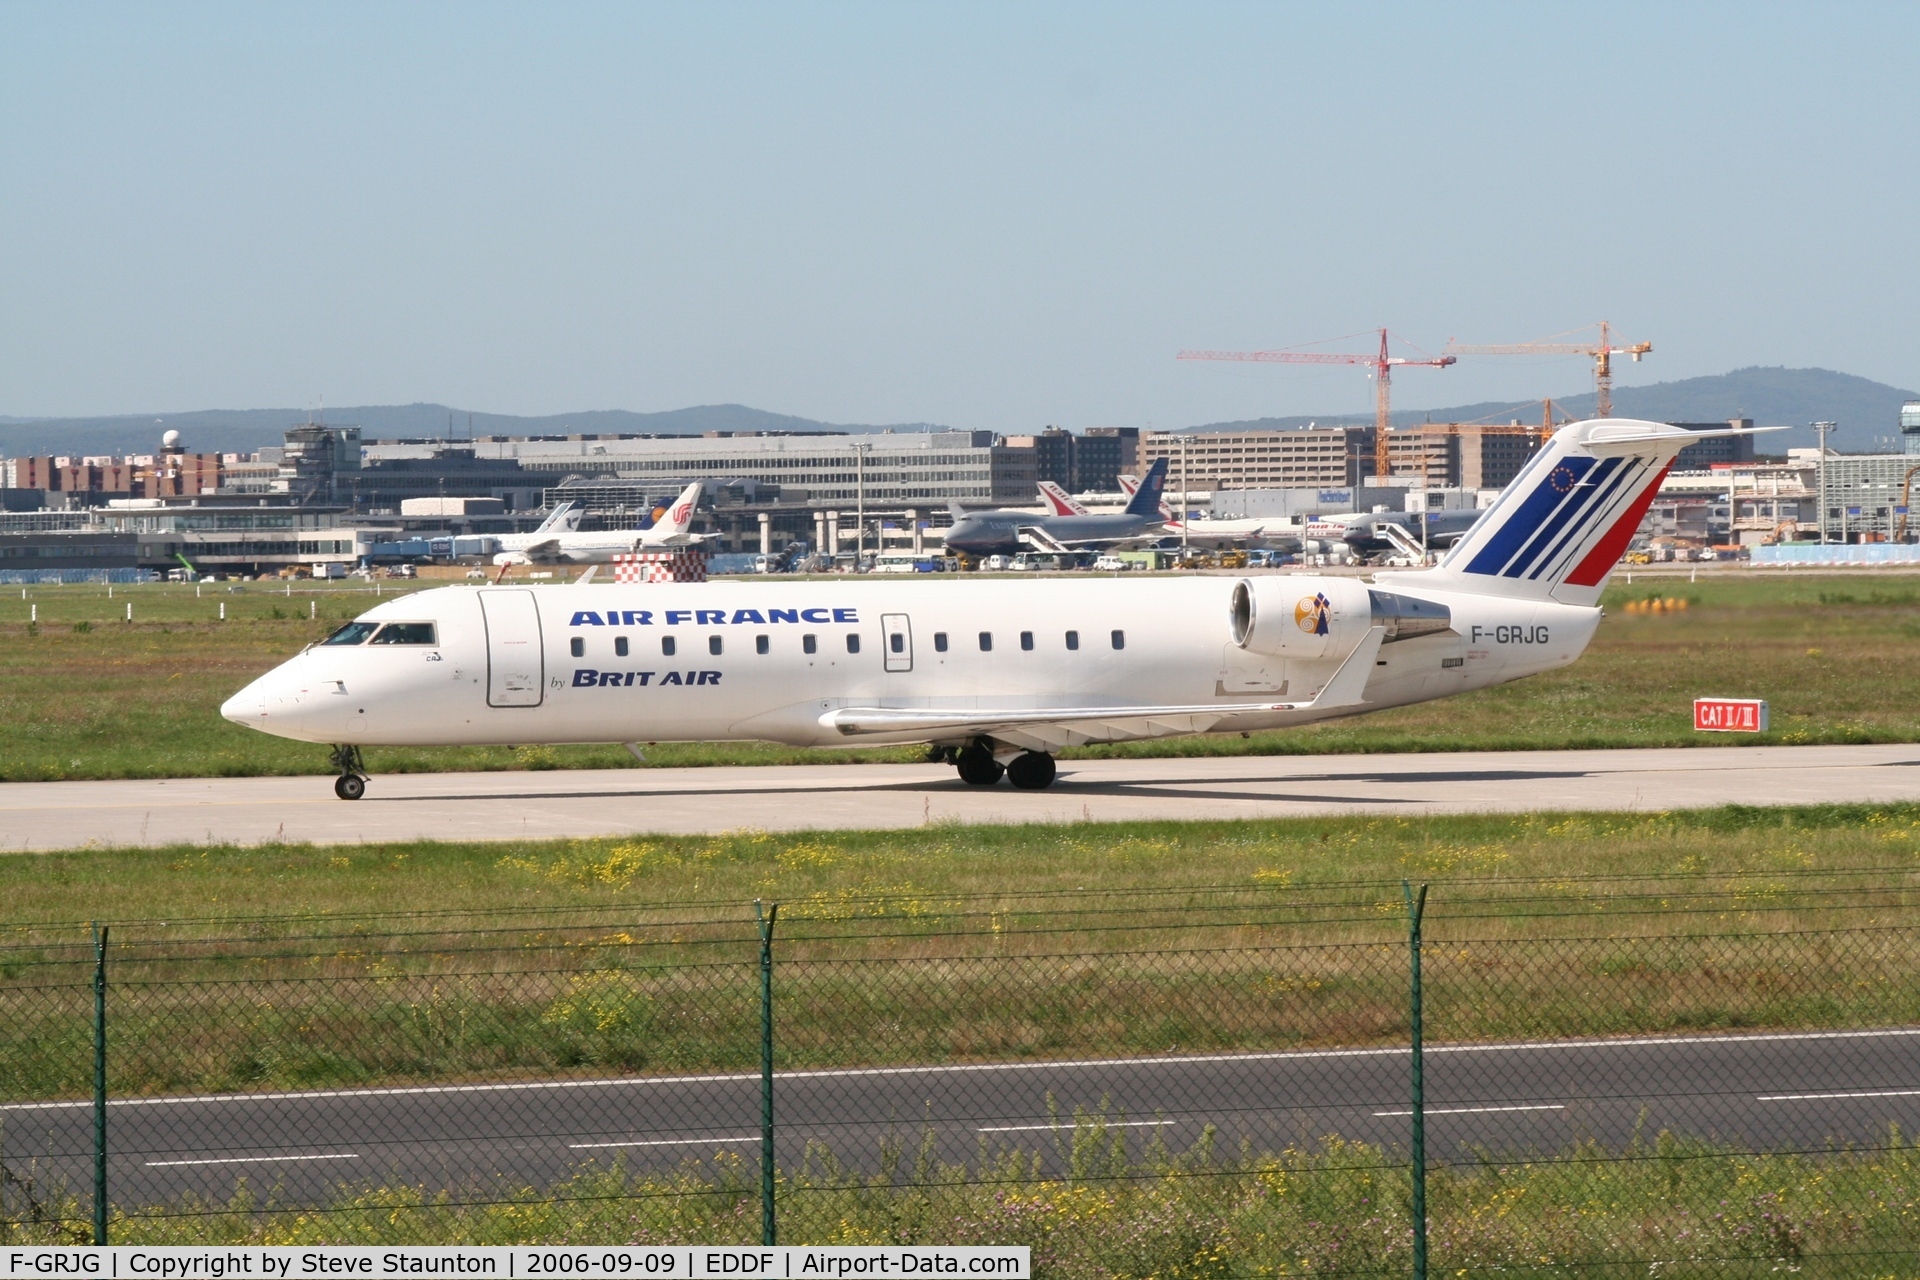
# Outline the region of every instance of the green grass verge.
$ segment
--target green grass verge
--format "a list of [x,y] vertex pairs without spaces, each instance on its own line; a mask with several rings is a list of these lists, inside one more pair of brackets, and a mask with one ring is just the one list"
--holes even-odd
[[[1058,1139],[1057,1176],[1042,1175],[1037,1150],[990,1153],[971,1166],[942,1166],[924,1152],[894,1150],[883,1172],[865,1177],[841,1170],[824,1148],[813,1147],[801,1169],[784,1171],[779,1193],[782,1241],[817,1245],[1030,1245],[1036,1280],[1370,1274],[1406,1275],[1411,1261],[1408,1174],[1400,1154],[1333,1138],[1306,1150],[1220,1152],[1210,1137],[1179,1153],[1154,1144],[1129,1152],[1124,1131],[1084,1121]],[[1761,1156],[1661,1134],[1618,1153],[1583,1145],[1518,1164],[1462,1152],[1429,1172],[1430,1251],[1434,1273],[1537,1276],[1653,1274],[1899,1276],[1920,1275],[1920,1153],[1897,1136],[1882,1150]],[[185,1201],[116,1213],[111,1236],[119,1244],[545,1244],[757,1243],[760,1217],[751,1164],[721,1152],[664,1178],[601,1165],[544,1188],[477,1184],[448,1193],[374,1182],[347,1189],[322,1209],[277,1208],[270,1187],[215,1204]],[[63,1222],[16,1222],[0,1243],[62,1242],[81,1232],[81,1202],[61,1195],[42,1207]]]
[[[1607,594],[1609,617],[1587,655],[1570,669],[1462,697],[1301,730],[1239,737],[1175,739],[1067,752],[1067,756],[1237,754],[1693,745],[1704,740],[1689,727],[1691,698],[1705,694],[1765,697],[1773,704],[1770,734],[1714,741],[1797,743],[1920,741],[1919,582],[1894,576],[1723,574],[1693,585],[1675,577],[1616,584]],[[370,588],[307,583],[290,594],[260,583],[232,593],[217,585],[122,587],[32,587],[25,600],[0,593],[0,713],[11,728],[0,748],[0,780],[328,773],[324,748],[272,738],[219,720],[217,706],[245,682],[374,602]],[[636,767],[625,751],[616,747],[375,749],[367,757],[374,772]],[[652,766],[913,760],[918,749],[808,751],[760,744],[664,744],[648,752]],[[1686,612],[1628,615],[1622,605],[1651,596],[1686,598]]]
[[[751,1067],[758,1052],[753,897],[780,901],[781,1063],[797,1067],[1401,1043],[1408,1023],[1400,877],[1431,880],[1428,1031],[1437,1040],[1920,1023],[1920,936],[1904,925],[1920,902],[1920,806],[1635,814],[988,828],[463,846],[85,851],[0,862],[0,893],[44,921],[114,920],[112,1035],[117,1091],[139,1093]],[[76,924],[18,924],[0,932],[0,1095],[13,1099],[80,1095],[88,1083],[89,951]]]

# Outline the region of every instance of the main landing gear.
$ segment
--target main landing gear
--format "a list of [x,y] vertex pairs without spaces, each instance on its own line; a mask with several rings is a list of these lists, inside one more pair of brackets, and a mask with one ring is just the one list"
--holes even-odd
[[996,784],[1004,775],[1014,787],[1021,789],[1043,789],[1051,785],[1056,776],[1055,761],[1049,753],[1037,751],[1023,751],[1004,763],[995,755],[991,741],[981,740],[956,750],[949,748],[945,754],[955,765],[962,781],[972,786],[988,786]]
[[367,783],[366,768],[359,748],[354,745],[336,745],[331,749],[330,762],[339,772],[334,788],[337,797],[344,800],[358,800],[364,795]]

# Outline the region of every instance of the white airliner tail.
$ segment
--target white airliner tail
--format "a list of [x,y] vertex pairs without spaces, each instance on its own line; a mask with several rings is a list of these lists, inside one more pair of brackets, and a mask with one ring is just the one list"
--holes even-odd
[[1407,576],[1407,580],[1476,594],[1543,599],[1584,606],[1596,604],[1609,575],[1625,551],[1680,449],[1703,438],[1750,433],[1752,429],[1693,431],[1653,422],[1624,419],[1593,419],[1563,426],[1500,495],[1496,502],[1435,568]]
[[1080,516],[1089,514],[1088,509],[1076,500],[1054,481],[1040,481],[1038,485],[1039,493],[1048,510],[1048,514],[1058,516]]
[[536,533],[570,532],[577,530],[584,514],[578,503],[568,501],[560,504],[553,509],[535,530]]
[[689,532],[694,512],[703,489],[703,481],[694,481],[684,489],[653,525],[644,531],[640,542],[647,545],[658,545],[694,541]]

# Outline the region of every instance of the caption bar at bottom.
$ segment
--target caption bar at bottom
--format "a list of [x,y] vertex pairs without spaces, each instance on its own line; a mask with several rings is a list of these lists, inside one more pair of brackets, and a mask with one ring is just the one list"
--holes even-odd
[[322,1277],[349,1280],[353,1277],[491,1277],[500,1280],[666,1280],[723,1277],[727,1280],[848,1280],[872,1277],[994,1277],[1000,1280],[1031,1280],[1031,1252],[1029,1246],[603,1246],[599,1247],[455,1246],[154,1246],[0,1248],[0,1277],[37,1277],[46,1280],[280,1280]]

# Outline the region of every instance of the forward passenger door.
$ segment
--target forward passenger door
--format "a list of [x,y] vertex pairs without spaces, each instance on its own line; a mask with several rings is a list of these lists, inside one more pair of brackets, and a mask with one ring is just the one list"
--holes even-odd
[[533,591],[524,589],[480,591],[488,648],[488,705],[495,707],[530,707],[542,705],[544,690],[544,663],[541,627]]

